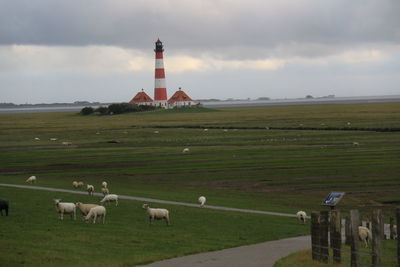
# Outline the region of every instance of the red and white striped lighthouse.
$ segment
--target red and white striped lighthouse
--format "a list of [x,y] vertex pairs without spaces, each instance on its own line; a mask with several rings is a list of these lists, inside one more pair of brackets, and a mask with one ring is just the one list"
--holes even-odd
[[165,77],[165,73],[163,59],[163,51],[164,51],[162,42],[158,39],[155,43],[155,82],[154,97],[154,101],[157,106],[165,107],[166,109],[167,105],[167,95]]

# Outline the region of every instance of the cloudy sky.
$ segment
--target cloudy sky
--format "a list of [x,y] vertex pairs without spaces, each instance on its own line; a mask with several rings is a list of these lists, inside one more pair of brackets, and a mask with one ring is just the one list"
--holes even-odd
[[164,63],[169,97],[180,86],[194,99],[217,98],[296,98],[308,95],[319,96],[331,95],[344,96],[400,95],[400,0],[202,0],[0,0],[0,102],[27,103],[41,103],[87,101],[114,102],[129,101],[142,87],[152,97],[154,86],[154,42],[159,38],[164,44]]

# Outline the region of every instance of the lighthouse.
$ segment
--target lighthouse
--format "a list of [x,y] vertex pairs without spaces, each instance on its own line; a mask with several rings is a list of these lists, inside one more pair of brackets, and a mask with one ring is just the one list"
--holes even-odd
[[158,39],[155,43],[155,78],[154,99],[154,104],[157,106],[167,108],[168,103],[167,100],[167,95],[165,77],[165,73],[163,59],[163,51],[164,51],[162,42]]

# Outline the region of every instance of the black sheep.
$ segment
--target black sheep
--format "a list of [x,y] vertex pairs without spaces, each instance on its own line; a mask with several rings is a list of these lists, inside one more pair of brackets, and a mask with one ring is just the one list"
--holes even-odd
[[2,217],[3,215],[3,208],[5,211],[6,216],[8,216],[9,204],[8,200],[4,199],[0,199],[0,212]]

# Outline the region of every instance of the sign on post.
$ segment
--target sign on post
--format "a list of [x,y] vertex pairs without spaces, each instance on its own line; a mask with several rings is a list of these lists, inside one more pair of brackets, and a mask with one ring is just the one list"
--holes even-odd
[[343,197],[345,193],[346,192],[331,192],[324,201],[322,205],[329,206],[332,208],[334,208]]

